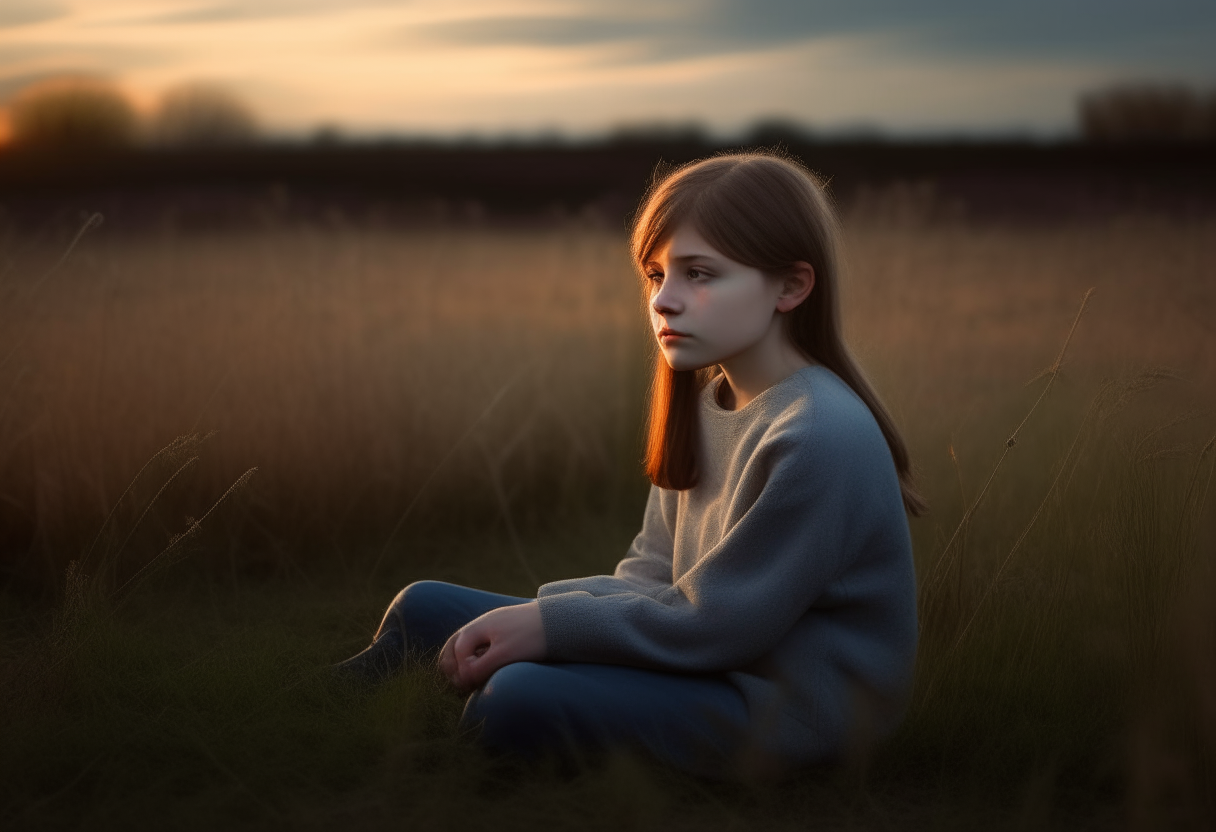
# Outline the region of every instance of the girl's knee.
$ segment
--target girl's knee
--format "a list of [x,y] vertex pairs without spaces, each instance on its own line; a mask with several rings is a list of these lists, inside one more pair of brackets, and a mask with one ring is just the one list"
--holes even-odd
[[405,637],[407,652],[418,655],[439,648],[448,635],[445,611],[449,604],[451,585],[438,581],[424,580],[409,584],[396,595],[383,616],[377,636],[389,629],[399,629]]
[[539,747],[547,744],[548,736],[561,722],[560,707],[551,669],[542,664],[530,662],[518,662],[504,666],[493,674],[483,687],[470,696],[461,719],[461,726],[478,730],[480,742],[490,748],[527,754]]
[[504,666],[491,675],[484,685],[470,697],[465,710],[465,718],[478,720],[511,721],[528,718],[536,712],[546,710],[544,702],[551,687],[544,679],[547,668],[535,662],[517,662]]
[[397,616],[401,624],[408,629],[410,621],[430,620],[450,586],[442,582],[430,580],[412,582],[397,594],[389,607],[389,613]]

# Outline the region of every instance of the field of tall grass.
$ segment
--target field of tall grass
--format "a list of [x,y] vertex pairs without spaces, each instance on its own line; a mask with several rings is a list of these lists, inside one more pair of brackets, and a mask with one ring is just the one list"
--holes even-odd
[[180,231],[167,216],[155,229],[84,216],[34,233],[0,228],[0,660],[5,708],[0,718],[0,823],[118,826],[157,817],[168,827],[410,825],[420,828],[804,828],[820,824],[866,828],[1210,827],[1216,818],[1216,522],[1209,486],[1216,461],[1216,220],[1136,216],[1113,221],[993,225],[922,209],[896,191],[846,215],[848,338],[906,432],[932,512],[912,524],[921,590],[922,637],[914,699],[903,728],[873,755],[780,784],[706,785],[624,757],[573,777],[495,764],[454,730],[462,703],[426,668],[415,669],[373,694],[334,687],[319,669],[363,647],[396,589],[428,577],[527,596],[541,581],[610,570],[638,528],[647,486],[638,462],[650,343],[621,228],[589,219],[533,225],[385,226],[276,218],[242,231]]

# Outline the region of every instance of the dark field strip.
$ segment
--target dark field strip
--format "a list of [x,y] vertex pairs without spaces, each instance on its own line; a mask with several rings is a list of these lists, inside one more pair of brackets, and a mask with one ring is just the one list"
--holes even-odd
[[[86,206],[145,228],[161,223],[168,208],[178,226],[190,228],[241,227],[271,212],[278,218],[315,219],[338,215],[354,222],[532,222],[584,215],[617,231],[627,221],[657,166],[681,163],[739,146],[722,147],[697,136],[674,136],[664,139],[639,137],[584,144],[451,145],[401,142],[336,145],[280,144],[219,151],[139,150],[61,153],[11,150],[0,153],[0,204],[11,221],[32,228]],[[930,187],[949,210],[976,220],[1038,224],[1110,217],[1133,211],[1175,216],[1211,216],[1216,210],[1216,146],[1210,143],[1120,144],[937,141],[819,140],[772,130],[752,137],[743,147],[778,147],[795,156],[826,180],[839,203],[849,208],[897,186]]]
[[[991,828],[1116,828],[1122,819],[1115,749],[1079,750],[1076,739],[1039,736],[1002,749],[1019,732],[1011,725],[990,735],[923,737],[942,728],[942,719],[914,718],[902,735],[862,764],[805,771],[782,783],[719,784],[682,777],[627,755],[605,760],[577,773],[527,768],[488,758],[455,730],[462,703],[426,666],[413,669],[375,692],[352,689],[325,676],[324,665],[362,646],[381,608],[385,589],[416,577],[401,569],[373,587],[341,572],[298,579],[229,582],[194,575],[186,563],[132,600],[119,617],[96,608],[49,640],[6,610],[4,746],[0,756],[0,817],[8,828],[65,827],[128,828],[149,823],[179,829],[232,828],[620,829]],[[414,555],[429,562],[427,576],[465,581],[492,539],[420,542]],[[534,544],[552,555],[583,535],[572,531]],[[581,529],[625,541],[628,529]],[[519,581],[499,580],[492,586],[523,591]]]

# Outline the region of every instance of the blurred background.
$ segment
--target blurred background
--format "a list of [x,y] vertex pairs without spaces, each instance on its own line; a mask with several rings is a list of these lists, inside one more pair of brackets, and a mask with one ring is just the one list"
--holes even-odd
[[[492,446],[557,453],[572,483],[617,477],[606,491],[636,509],[637,430],[649,347],[624,251],[624,229],[654,170],[731,147],[784,147],[825,180],[853,232],[917,225],[916,248],[965,224],[1015,239],[1078,225],[1076,240],[1111,234],[1107,222],[1152,218],[1142,257],[1168,259],[1156,236],[1180,235],[1213,215],[1216,132],[1216,14],[1206,2],[1031,3],[988,8],[942,0],[924,4],[702,0],[655,3],[560,2],[463,4],[276,0],[254,6],[204,0],[11,0],[0,11],[0,210],[5,406],[0,412],[0,561],[6,574],[57,573],[144,460],[179,433],[217,429],[221,476],[258,464],[266,546],[318,538],[310,523],[329,524],[333,540],[382,539],[435,465],[512,374],[514,396],[538,402],[564,429],[535,428],[536,442]],[[1028,279],[1062,295],[1060,313],[1111,271],[1097,262],[1071,266],[1077,285],[1067,292],[1032,254],[1017,286],[993,283],[994,264],[977,255],[967,287],[1026,293]],[[877,311],[857,309],[857,328],[877,373],[902,349]],[[865,235],[852,250],[858,293],[875,295],[894,275]],[[1208,357],[1207,310],[1187,295],[1172,333]],[[505,455],[518,489],[553,467],[537,458],[526,477]],[[1158,274],[1154,292],[1207,279],[1202,275]],[[941,280],[942,268],[963,269],[956,251],[916,280]],[[1031,364],[1044,360],[1026,342],[1009,345]],[[475,502],[452,473],[457,508]],[[990,325],[967,317],[954,320],[990,338]],[[1029,317],[1024,326],[1054,332],[1047,319]],[[482,429],[520,420],[499,412]],[[890,310],[910,327],[911,309]]]
[[[123,511],[134,511],[129,551],[152,546],[249,468],[259,469],[238,501],[210,521],[229,567],[272,573],[329,563],[400,562],[408,536],[479,527],[510,541],[510,563],[523,561],[522,527],[594,516],[631,529],[645,492],[637,464],[650,344],[625,249],[626,228],[643,190],[658,169],[729,148],[782,148],[820,175],[846,221],[853,344],[898,410],[941,504],[956,506],[966,465],[986,466],[984,454],[958,464],[953,436],[979,430],[1044,366],[1085,288],[1098,287],[1088,377],[1134,365],[1167,365],[1204,393],[1212,382],[1211,227],[1216,198],[1216,12],[1202,2],[987,6],[940,0],[911,9],[898,2],[536,2],[514,5],[277,0],[254,6],[202,0],[15,0],[0,10],[0,571],[21,595],[54,597],[63,568]],[[184,434],[212,435],[202,461],[140,513],[127,486],[157,451]],[[923,557],[956,518],[949,510],[921,527]]]
[[[901,415],[927,472],[955,452],[950,436],[980,424],[1043,365],[1085,288],[1099,288],[1088,374],[1096,380],[1125,362],[1166,365],[1206,392],[1213,377],[1211,230],[1216,201],[1216,15],[1204,2],[1033,4],[982,9],[966,3],[729,2],[461,4],[277,0],[252,6],[197,0],[14,0],[0,10],[0,385],[0,569],[12,586],[41,597],[93,538],[143,464],[179,435],[215,433],[197,470],[160,496],[136,535],[162,536],[249,467],[259,469],[239,503],[213,519],[233,563],[273,572],[342,560],[361,570],[363,550],[393,562],[407,536],[470,524],[506,535],[520,561],[520,524],[569,523],[565,510],[633,525],[646,487],[636,465],[651,346],[625,250],[627,222],[655,171],[727,148],[783,148],[821,176],[846,220],[853,342]],[[927,543],[955,520],[947,511],[920,532]],[[926,488],[959,489],[950,475]]]
[[[386,0],[5,0],[0,8],[0,582],[6,635],[71,596],[71,560],[107,588],[121,585],[185,531],[198,543],[179,581],[215,592],[280,587],[280,610],[325,591],[348,605],[313,642],[340,630],[351,648],[399,585],[428,576],[529,595],[539,581],[610,570],[636,532],[648,486],[638,463],[652,345],[626,246],[628,221],[656,170],[730,148],[782,148],[820,175],[844,219],[846,333],[907,436],[932,513],[912,525],[922,589],[922,675],[900,755],[909,772],[934,759],[954,771],[987,770],[995,783],[1065,781],[1100,796],[1126,788],[1136,812],[1183,804],[1212,819],[1211,749],[1216,748],[1216,623],[1211,614],[1216,526],[1210,492],[1216,424],[1216,7],[1202,0],[984,4],[940,0],[726,0],[403,3]],[[1088,289],[1095,289],[1062,363],[1055,363]],[[1014,440],[1010,437],[1048,384],[1051,392]]]
[[[1035,0],[1014,6],[931,0],[913,9],[893,0],[739,3],[731,0],[470,2],[455,8],[440,2],[273,0],[250,5],[211,0],[9,0],[2,14],[0,96],[9,97],[31,84],[68,73],[102,76],[120,85],[136,118],[110,115],[149,128],[142,138],[179,141],[187,137],[181,86],[201,82],[226,88],[246,102],[245,116],[212,97],[196,103],[228,126],[198,127],[193,136],[247,135],[250,110],[268,136],[291,137],[588,138],[643,124],[697,124],[717,139],[741,137],[757,120],[779,118],[834,135],[859,132],[931,137],[950,135],[1061,138],[1076,134],[1075,105],[1082,95],[1125,83],[1187,89],[1207,102],[1178,101],[1172,89],[1159,103],[1164,109],[1131,115],[1123,106],[1113,121],[1086,123],[1098,135],[1210,136],[1212,10],[1200,0],[1051,3]],[[110,122],[113,132],[130,134],[135,125]]]

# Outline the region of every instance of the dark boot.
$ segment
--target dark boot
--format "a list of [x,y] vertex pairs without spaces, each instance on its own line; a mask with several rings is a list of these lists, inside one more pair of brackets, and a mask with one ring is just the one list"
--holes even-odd
[[406,655],[405,637],[399,626],[385,626],[371,645],[361,652],[350,658],[332,666],[335,676],[369,684],[376,684],[384,681],[401,669]]

